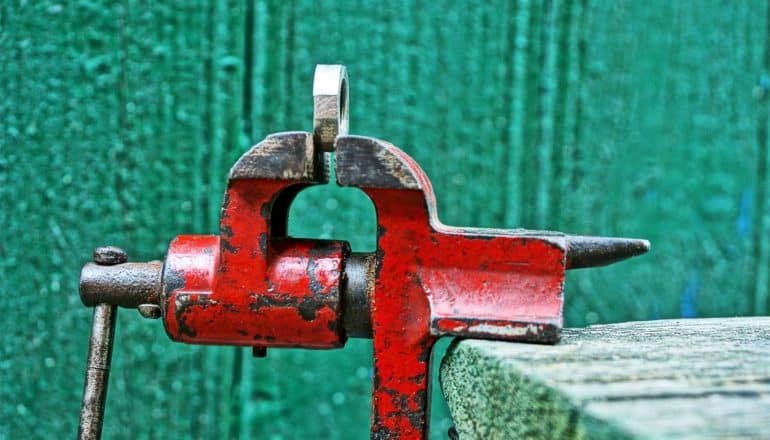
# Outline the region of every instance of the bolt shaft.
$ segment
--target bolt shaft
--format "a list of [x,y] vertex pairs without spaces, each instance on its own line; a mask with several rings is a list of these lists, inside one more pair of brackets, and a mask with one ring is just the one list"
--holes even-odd
[[[117,309],[117,305],[102,303],[95,304],[93,316],[86,374],[78,433],[78,440],[100,440],[102,431],[104,412],[106,401],[112,352],[114,343]],[[94,261],[97,265],[106,266],[118,265],[127,262],[126,252],[116,247],[108,246],[97,248],[94,252]]]

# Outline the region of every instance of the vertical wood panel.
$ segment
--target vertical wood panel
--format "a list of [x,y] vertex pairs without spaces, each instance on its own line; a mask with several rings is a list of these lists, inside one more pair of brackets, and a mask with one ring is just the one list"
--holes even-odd
[[751,217],[756,207],[751,197],[758,183],[754,177],[758,159],[756,150],[757,112],[767,104],[753,99],[752,90],[763,71],[761,61],[766,23],[764,2],[746,2],[723,5],[709,3],[596,3],[587,8],[586,38],[588,42],[585,71],[581,83],[582,110],[580,122],[579,159],[575,164],[576,186],[566,204],[576,222],[564,224],[563,228],[592,233],[643,235],[654,243],[651,254],[637,261],[595,271],[578,272],[568,277],[568,323],[582,324],[587,322],[753,313],[750,307],[753,261],[750,231],[759,226]]
[[[770,265],[770,248],[765,238],[770,234],[770,206],[767,199],[770,195],[768,173],[768,165],[770,161],[768,154],[768,124],[770,124],[770,111],[766,103],[770,81],[770,32],[766,32],[762,53],[762,73],[753,94],[755,99],[766,102],[759,108],[757,122],[756,193],[754,201],[755,206],[753,220],[754,228],[751,235],[753,242],[753,251],[755,259],[755,269],[753,273],[755,281],[754,294],[749,312],[759,315],[770,313],[767,302],[770,285],[770,275],[768,265]],[[770,28],[770,7],[765,12],[766,19],[765,24],[766,28]],[[752,194],[746,193],[742,200],[742,204],[750,204]],[[742,53],[742,57],[751,58],[752,53],[747,51]],[[739,223],[745,229],[747,221]]]

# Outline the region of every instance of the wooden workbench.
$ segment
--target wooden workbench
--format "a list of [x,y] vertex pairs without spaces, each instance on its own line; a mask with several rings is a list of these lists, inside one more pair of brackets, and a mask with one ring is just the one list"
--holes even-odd
[[454,341],[441,365],[441,384],[460,438],[508,439],[512,438],[561,439],[675,438],[679,439],[734,438],[770,438],[770,318],[745,318],[644,321],[564,330],[561,342],[553,346],[472,340]]

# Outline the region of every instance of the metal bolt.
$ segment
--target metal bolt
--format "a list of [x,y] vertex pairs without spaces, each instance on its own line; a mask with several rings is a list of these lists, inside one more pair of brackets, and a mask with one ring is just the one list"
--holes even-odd
[[95,249],[93,253],[93,260],[96,264],[103,265],[115,265],[127,262],[128,258],[127,254],[123,249],[113,246],[103,246]]
[[334,150],[335,139],[339,136],[347,135],[349,127],[348,116],[348,84],[346,68],[342,65],[317,65],[315,71],[313,89],[314,106],[313,119],[313,130],[315,147],[321,151],[330,152]]
[[162,315],[161,309],[158,305],[154,304],[142,304],[136,307],[143,318],[154,319],[159,319]]
[[[106,400],[111,359],[114,342],[117,306],[113,304],[100,303],[95,305],[90,343],[78,434],[78,440],[86,440],[101,439],[104,411]],[[93,253],[93,260],[97,265],[108,266],[117,265],[127,262],[127,253],[118,247],[110,246],[96,248]]]

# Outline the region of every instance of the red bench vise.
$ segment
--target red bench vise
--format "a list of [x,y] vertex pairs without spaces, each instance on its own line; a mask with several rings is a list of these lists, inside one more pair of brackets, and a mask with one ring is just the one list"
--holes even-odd
[[[317,66],[314,83],[314,133],[290,132],[272,134],[244,154],[231,169],[221,215],[219,235],[180,235],[171,242],[164,262],[129,263],[123,250],[112,247],[98,248],[81,272],[80,295],[84,304],[95,308],[79,435],[80,439],[100,437],[117,306],[138,308],[144,317],[161,318],[170,338],[181,343],[252,346],[256,355],[264,355],[266,347],[296,347],[326,349],[342,347],[348,337],[372,338],[374,346],[371,433],[372,439],[427,439],[432,346],[440,336],[451,336],[549,343],[558,341],[562,320],[564,278],[566,269],[604,265],[648,251],[649,243],[644,240],[574,236],[553,232],[448,227],[439,222],[430,181],[413,159],[393,145],[378,139],[347,135],[347,76],[344,66]],[[361,188],[373,202],[377,216],[377,247],[375,253],[353,253],[345,241],[291,238],[287,233],[287,219],[291,202],[304,187],[328,183],[328,154],[335,153],[337,185]]]

